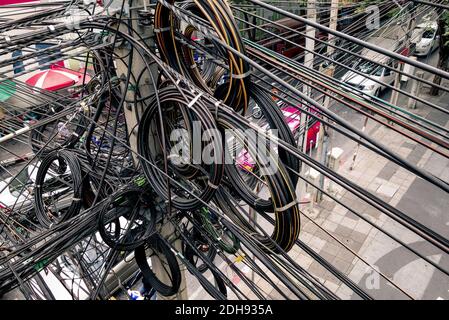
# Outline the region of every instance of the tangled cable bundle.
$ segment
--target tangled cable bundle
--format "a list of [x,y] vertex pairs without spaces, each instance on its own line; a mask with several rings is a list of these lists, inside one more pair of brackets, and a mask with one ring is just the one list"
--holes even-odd
[[[206,92],[213,93],[207,81],[211,72],[202,72],[194,58],[194,53],[197,48],[202,45],[199,41],[191,40],[193,36],[202,31],[207,35],[212,32],[221,40],[240,52],[244,53],[244,46],[240,39],[232,13],[225,1],[195,1],[181,2],[178,7],[175,1],[162,1],[156,6],[155,21],[155,29],[158,47],[164,60],[177,71],[187,77]],[[298,177],[284,168],[278,178],[273,177],[267,178],[270,191],[271,198],[262,200],[254,188],[260,179],[252,177],[259,168],[264,166],[254,165],[254,171],[246,174],[242,171],[241,164],[225,165],[226,179],[234,195],[243,200],[252,207],[259,211],[276,212],[277,222],[272,238],[285,250],[289,250],[299,234],[299,214],[297,210],[295,188]],[[246,112],[249,101],[251,97],[260,108],[270,128],[279,130],[279,138],[292,145],[296,145],[295,140],[278,106],[261,90],[256,86],[250,87],[249,82],[249,67],[241,58],[211,40],[211,43],[218,56],[225,58],[229,78],[228,82],[218,86],[213,92],[214,95],[235,110]],[[278,164],[283,167],[282,161],[294,172],[299,172],[299,160],[284,150],[279,150],[279,156],[281,160]],[[266,163],[268,159],[262,159],[255,149],[257,141],[243,141],[246,137],[236,137],[242,139],[241,146],[245,148],[258,163]],[[234,123],[226,123],[221,119],[216,120],[223,134],[225,129],[243,129]],[[268,239],[262,237],[263,246],[269,250],[278,251]],[[245,105],[243,109],[236,106],[241,94],[243,94],[245,101]],[[180,15],[188,25],[181,31]],[[222,150],[226,153],[234,151],[224,145]],[[190,101],[196,98],[186,92]],[[245,227],[254,232],[250,225],[244,223]],[[224,65],[217,65],[219,73]],[[202,48],[207,52],[207,42]],[[141,133],[148,130],[140,128]],[[173,203],[175,207],[181,208],[175,204],[176,198]],[[218,204],[225,205],[220,200]],[[240,85],[237,89],[234,85]],[[144,168],[149,166],[142,164]],[[212,113],[214,108],[210,107]]]
[[[164,296],[170,296],[177,293],[181,284],[181,273],[177,258],[168,245],[162,240],[158,234],[156,234],[149,238],[146,244],[141,245],[135,249],[135,259],[144,277],[158,293]],[[148,247],[157,254],[164,256],[167,262],[170,273],[171,284],[165,284],[156,276],[147,261],[147,249]]]
[[[376,98],[370,101],[358,86],[350,87],[337,76],[342,68],[367,78],[351,58],[363,59],[363,53],[352,52],[357,45],[449,80],[448,73],[400,55],[378,50],[360,34],[350,36],[324,26],[334,13],[328,2],[317,4],[320,24],[294,14],[282,8],[264,1],[190,0],[167,0],[147,1],[126,0],[120,3],[88,4],[81,1],[47,4],[17,4],[17,9],[33,8],[27,17],[14,20],[14,14],[1,14],[0,28],[0,132],[0,295],[18,288],[26,299],[56,299],[43,276],[52,273],[75,299],[107,299],[119,292],[133,292],[141,279],[145,288],[164,296],[184,294],[184,268],[197,284],[213,299],[295,298],[300,299],[339,299],[339,291],[322,282],[296,253],[312,258],[360,298],[372,299],[371,295],[348,277],[347,272],[312,248],[307,237],[300,238],[300,227],[318,229],[373,270],[370,263],[301,207],[298,186],[300,179],[329,200],[338,204],[436,269],[440,281],[449,271],[404,241],[394,233],[385,229],[346,201],[346,192],[429,244],[439,254],[449,253],[449,243],[445,236],[421,223],[323,162],[330,145],[328,132],[335,132],[373,153],[448,193],[448,184],[405,159],[337,113],[345,107],[448,159],[448,128]],[[55,90],[46,70],[61,67],[89,81],[65,81],[67,87]],[[448,91],[446,87],[375,61],[366,61],[377,70],[384,68]],[[78,26],[71,28],[58,20],[70,8],[83,9]],[[387,83],[380,84],[448,115],[447,109]],[[379,270],[375,270],[393,288],[408,298],[414,297]],[[322,174],[319,183],[304,176],[303,165]],[[34,87],[22,80],[36,71],[44,75]],[[307,148],[319,142],[316,155],[297,148],[301,136]],[[315,67],[323,62],[335,66],[333,76]],[[327,189],[327,180],[344,189],[336,195]],[[397,6],[383,1],[382,17]],[[318,42],[313,51],[302,44],[305,38]],[[337,102],[338,108],[323,107],[322,99]],[[314,55],[313,66],[306,62],[307,50]],[[306,26],[321,30],[311,37]],[[13,157],[4,162],[4,151]],[[332,47],[332,55],[322,53]],[[299,12],[307,8],[298,3]]]
[[[225,140],[225,130],[244,130],[252,128],[242,118],[248,114],[250,101],[259,106],[269,128],[279,130],[279,138],[293,145],[294,140],[278,108],[267,94],[250,85],[249,67],[246,62],[209,38],[197,41],[203,31],[214,35],[243,54],[244,48],[231,13],[225,2],[194,1],[174,3],[184,14],[196,16],[182,31],[179,18],[159,3],[155,9],[159,52],[164,59],[185,81],[173,81],[178,74],[165,70],[161,61],[156,59],[148,64],[159,63],[160,73],[156,95],[141,96],[139,89],[130,94],[122,88],[129,88],[133,79],[137,88],[148,75],[146,68],[138,75],[130,74],[117,76],[115,61],[119,60],[126,66],[132,66],[131,55],[117,56],[109,48],[92,50],[91,80],[81,96],[83,103],[55,101],[55,108],[41,113],[39,125],[30,131],[33,149],[40,159],[34,195],[35,215],[39,224],[51,233],[36,238],[34,244],[47,237],[64,232],[68,234],[50,248],[69,249],[72,241],[84,240],[111,251],[101,254],[106,268],[110,268],[123,257],[124,252],[135,251],[136,261],[146,281],[162,295],[173,295],[179,290],[181,279],[178,263],[180,259],[209,294],[216,299],[225,299],[233,285],[213,262],[215,258],[229,259],[226,255],[243,255],[246,249],[241,246],[240,235],[226,226],[222,219],[236,220],[244,235],[254,235],[255,244],[269,253],[290,249],[299,232],[299,220],[294,202],[289,195],[296,178],[285,173],[283,163],[298,170],[300,163],[282,150],[278,150],[280,161],[275,161],[278,173],[274,176],[264,175],[264,165],[273,155],[273,145],[269,154],[257,155],[258,141],[237,135],[233,138],[239,142],[239,151],[245,150],[256,160],[252,173],[245,172]],[[275,212],[275,228],[271,238],[260,235],[236,208],[246,203],[262,212]],[[171,223],[167,219],[184,217],[191,223],[179,233],[183,251],[175,256],[176,249],[156,231],[156,223]],[[160,281],[147,262],[146,251],[164,255],[170,269],[171,283],[167,284]],[[93,287],[101,288],[105,277],[91,278],[93,263],[87,274],[77,271],[66,251],[57,264],[65,265]],[[136,112],[139,129],[127,127],[126,104],[140,105],[144,113]],[[75,237],[72,225],[80,216],[89,218],[89,227]],[[222,209],[232,202],[235,211],[215,212],[207,207],[214,202]],[[137,131],[137,156],[133,160],[129,137]],[[268,185],[269,199],[260,199],[258,187]],[[168,33],[161,17],[168,14],[174,23]],[[159,196],[164,204],[163,213],[153,204]],[[99,237],[85,239],[93,230],[98,231]],[[223,159],[228,152],[233,162],[227,165]],[[210,272],[215,280],[213,285],[204,275]],[[24,268],[28,276],[40,269]],[[198,60],[198,52],[208,52],[202,61]],[[182,134],[173,140],[172,134],[177,128]],[[165,217],[167,207],[176,210]],[[143,47],[135,47],[136,51],[143,56]],[[4,278],[12,279],[10,272],[4,272]],[[201,91],[193,89],[192,83],[200,87]],[[198,21],[208,29],[198,28]],[[11,279],[8,288],[17,284]],[[244,179],[245,173],[253,178]],[[80,252],[73,250],[75,256]]]
[[[195,0],[181,3],[178,8],[177,0],[160,1],[156,6],[155,17],[155,28],[157,44],[162,57],[170,66],[183,75],[188,77],[197,85],[210,93],[214,92],[216,96],[237,111],[245,112],[248,106],[250,77],[248,63],[230,51],[223,48],[213,40],[209,33],[213,33],[216,37],[241,53],[245,53],[244,46],[231,10],[226,1]],[[223,62],[213,62],[220,64],[215,69],[218,74],[222,74],[221,67],[226,67],[228,81],[216,87],[211,87],[216,81],[209,81],[213,78],[210,61],[206,62],[206,68],[201,72],[198,65],[193,59],[195,44],[200,46],[197,41],[192,39],[194,34],[204,32],[216,52],[222,58]],[[174,13],[174,9],[182,15],[188,24],[184,31],[180,30],[181,22]],[[202,30],[198,30],[197,19],[201,21]],[[188,16],[191,15],[195,16],[195,20]]]
[[[81,165],[74,153],[67,150],[53,151],[43,158],[37,171],[34,196],[35,206],[35,213],[40,224],[47,228],[51,227],[53,224],[57,224],[68,220],[80,212],[82,205],[82,198],[84,190],[84,186],[83,179],[84,175],[81,169]],[[63,202],[59,208],[58,201]],[[66,192],[71,189],[71,194]]]
[[142,245],[154,233],[156,224],[157,215],[155,210],[151,193],[143,188],[135,187],[128,187],[123,190],[113,194],[109,198],[103,205],[98,216],[98,220],[99,232],[104,242],[112,248],[122,251],[131,251]]
[[[259,152],[260,140],[256,137],[242,135],[249,128],[240,119],[232,117],[229,112],[224,112],[214,103],[187,90],[178,91],[175,87],[169,86],[160,90],[158,97],[151,102],[142,117],[138,135],[138,151],[143,158],[140,163],[150,184],[163,199],[171,199],[172,206],[181,210],[194,210],[211,200],[219,187],[224,171],[230,189],[249,205],[257,210],[271,212],[275,212],[277,222],[272,238],[281,248],[287,251],[292,247],[299,234],[299,213],[296,201],[295,188],[282,160],[277,159],[273,144],[267,144],[266,149],[269,154]],[[210,130],[221,135],[223,145],[218,145],[214,138],[214,157],[210,165],[193,165],[193,155],[195,151],[192,143],[195,139],[192,128],[194,120],[200,120],[201,129]],[[240,142],[241,150],[246,150],[254,160],[261,176],[257,178],[257,184],[261,182],[267,186],[270,199],[262,199],[252,183],[248,184],[242,175],[248,174],[248,170],[244,169],[233,152],[233,146],[228,146],[227,138],[223,139],[226,130],[236,133],[234,139]],[[186,143],[189,151],[185,164],[175,165],[172,160],[177,156],[167,147],[173,129],[181,127],[185,127],[187,135],[179,143]],[[262,93],[256,100],[275,128],[279,128],[281,133],[289,141],[293,140],[282,118],[274,111],[269,111],[273,104],[263,105],[271,100]],[[278,251],[270,240],[261,236],[262,246],[273,251]],[[267,172],[265,168],[267,164],[275,165],[274,172]],[[225,157],[234,161],[230,164],[222,165]],[[291,161],[290,166],[298,168],[298,161]],[[177,183],[167,181],[167,176],[176,179]],[[227,200],[217,201],[222,207]],[[158,107],[164,115],[162,119],[158,112]],[[160,122],[164,123],[164,128],[160,127]],[[160,147],[158,153],[154,146]],[[198,150],[203,154],[203,147]],[[214,119],[212,113],[219,118]],[[205,141],[211,141],[209,136]],[[197,195],[192,199],[192,193]],[[284,157],[287,162],[289,157]],[[162,174],[165,170],[167,175]],[[252,227],[249,231],[254,232]]]
[[240,243],[237,237],[233,234],[220,223],[218,217],[214,216],[205,208],[202,208],[199,210],[200,220],[203,228],[210,236],[214,241],[216,241],[221,249],[222,250],[230,254],[234,254],[238,251],[240,247]]
[[[78,142],[85,131],[88,123],[88,119],[90,110],[87,106],[75,108],[73,112],[62,119],[57,116],[64,111],[60,101],[57,105],[49,106],[48,110],[39,119],[43,124],[31,130],[30,137],[30,142],[33,152],[41,157],[48,155],[52,151],[65,147],[72,147]],[[66,103],[70,106],[64,110],[74,109],[71,105],[74,102],[70,100]]]
[[[158,95],[150,102],[141,119],[138,134],[138,152],[144,159],[140,163],[146,176],[152,187],[163,199],[171,201],[173,207],[182,210],[194,210],[211,200],[221,181],[224,172],[223,157],[220,146],[213,136],[218,130],[212,114],[198,97],[187,91],[180,93],[175,87],[165,87],[159,91]],[[186,146],[187,154],[180,155],[173,152],[170,138],[173,129],[181,129],[187,131],[187,136],[179,136],[181,143]],[[195,160],[195,152],[203,152],[201,135],[212,144],[209,162],[205,163],[202,158]],[[201,130],[198,141],[193,135],[194,127]],[[167,175],[171,178],[176,177],[177,183],[167,181]],[[192,192],[194,196],[186,192],[184,188]],[[195,148],[194,143],[201,143]],[[180,188],[179,184],[184,184]]]

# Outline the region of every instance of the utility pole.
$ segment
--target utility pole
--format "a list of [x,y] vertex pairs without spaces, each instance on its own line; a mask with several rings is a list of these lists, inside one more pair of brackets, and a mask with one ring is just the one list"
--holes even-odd
[[[306,31],[306,42],[305,46],[306,50],[304,61],[304,66],[307,68],[313,68],[314,64],[314,55],[315,43],[316,29],[307,24]],[[302,146],[303,153],[306,153],[307,147],[307,130],[308,116],[304,111],[300,117],[300,129],[303,128],[303,135],[299,137],[302,142],[300,145],[299,140],[297,144]],[[307,19],[313,22],[316,22],[317,16],[316,4],[316,0],[307,0]],[[299,192],[300,196],[305,194],[306,188],[306,182],[300,182],[299,187]],[[307,84],[303,83],[303,91],[306,96],[311,96],[311,88]],[[302,175],[304,176],[306,170],[304,164],[302,164],[301,169]]]
[[[438,35],[440,43],[439,44],[439,55],[438,68],[445,71],[449,70],[448,61],[449,63],[449,36],[446,31],[449,26],[449,16],[448,12],[442,12],[439,10],[440,17],[438,21]],[[434,96],[438,95],[440,91],[438,87],[433,86],[430,91],[430,95]],[[435,75],[433,83],[437,85],[441,85],[442,80],[441,76]]]
[[[307,24],[306,31],[306,41],[305,45],[306,51],[304,59],[304,64],[306,68],[313,68],[314,64],[314,55],[315,45],[316,29]],[[316,22],[317,16],[316,4],[316,0],[307,0],[307,19],[313,22]],[[310,96],[311,92],[309,86],[303,85],[303,92]],[[305,117],[300,117],[303,118]]]
[[[411,94],[414,96],[418,96],[420,94],[422,82],[420,80],[416,79],[415,78],[412,82]],[[417,101],[414,98],[410,97],[407,105],[409,109],[416,109],[417,105]],[[421,70],[415,70],[415,73],[414,73],[419,79],[423,79],[424,75],[424,72]]]
[[[153,36],[152,13],[149,4],[149,0],[135,0],[126,4],[132,3],[133,7],[127,6],[125,12],[122,13],[124,21],[129,18],[133,27],[139,34],[148,46],[153,45]],[[135,165],[137,163],[137,134],[138,128],[137,109],[141,115],[145,106],[139,101],[137,104],[131,103],[125,103],[125,115],[128,131],[130,148],[133,152]],[[158,72],[156,64],[152,64],[152,68],[145,73],[138,88],[136,83],[132,80],[127,89],[122,85],[122,89],[127,95],[127,101],[134,101],[134,96],[139,89],[140,94],[145,97],[155,93],[154,90],[153,78],[156,82],[158,77]],[[158,279],[164,283],[170,283],[171,275],[168,274],[164,265],[168,264],[163,257],[159,258],[156,254],[151,257],[151,267]],[[181,240],[176,238],[174,226],[170,223],[163,221],[164,224],[160,232],[162,236],[172,243],[178,252],[182,252],[182,245]],[[180,266],[182,276],[181,285],[177,294],[169,297],[158,295],[158,299],[165,300],[188,299],[187,293],[185,275],[185,266]],[[131,63],[132,74],[139,75],[146,67],[143,59],[137,51],[133,49]],[[129,66],[125,65],[121,60],[116,60],[118,77],[121,78],[127,74]],[[120,56],[126,56],[131,53],[125,41],[120,47],[116,48],[116,53]],[[128,32],[128,28],[124,25],[120,25],[120,30],[124,32]],[[120,6],[123,0],[117,0],[117,2]]]
[[[340,0],[332,0],[331,2],[330,13],[329,28],[333,30],[337,30],[338,20],[339,4]],[[329,44],[334,45],[335,43],[335,36],[331,34],[329,34],[328,39]],[[335,52],[335,48],[329,45],[328,44],[327,51],[327,55],[331,55]]]
[[[418,77],[418,79],[410,79],[410,77],[403,76],[402,79],[411,82],[411,90],[410,92],[412,96],[419,96],[419,95],[421,88],[422,83],[421,80],[423,79],[424,73],[423,71],[407,64],[403,71],[407,72],[409,74],[414,75]],[[415,109],[417,105],[417,101],[412,97],[409,97],[408,101],[407,106],[410,109]],[[417,60],[417,57],[410,57],[414,60]]]
[[[326,165],[326,162],[328,150],[329,138],[326,132],[326,130],[323,124],[321,124],[318,136],[317,153],[317,157],[320,162]],[[339,5],[340,0],[332,0],[331,3],[330,13],[329,28],[333,30],[337,30],[338,23],[338,19]],[[329,34],[328,39],[328,43],[331,44],[327,46],[327,56],[331,58],[336,49],[331,45],[335,45],[336,40],[334,35]],[[332,63],[327,69],[322,71],[330,77],[334,77],[335,67]],[[329,109],[330,101],[330,96],[325,94],[324,103],[324,107]],[[318,189],[316,192],[315,201],[318,202],[322,200],[322,193]],[[320,175],[318,184],[321,189],[324,189],[324,176]]]
[[[410,12],[410,17],[407,28],[406,34],[405,49],[406,49],[410,48],[411,44],[411,36],[412,32],[416,27],[416,22],[415,9],[413,8]],[[399,92],[396,90],[399,90],[401,86],[401,73],[397,72],[396,72],[394,85],[394,89],[390,100],[390,104],[396,106],[398,102],[399,96]],[[404,63],[399,63],[399,64],[397,68],[399,71],[403,71],[404,67]]]

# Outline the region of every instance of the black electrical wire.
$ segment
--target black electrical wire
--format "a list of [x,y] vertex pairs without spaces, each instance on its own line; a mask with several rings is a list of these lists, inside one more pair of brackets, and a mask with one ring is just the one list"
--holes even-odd
[[[177,192],[176,196],[171,198],[171,202],[175,208],[182,210],[193,210],[201,206],[200,199],[206,202],[212,198],[223,176],[223,156],[217,141],[211,136],[211,132],[218,132],[214,118],[206,106],[203,106],[201,101],[191,93],[185,92],[193,102],[188,103],[180,96],[177,90],[172,87],[165,87],[159,91],[158,98],[151,101],[141,118],[138,134],[137,149],[140,154],[154,164],[160,163],[157,154],[153,151],[154,147],[153,135],[155,131],[160,136],[168,134],[165,129],[159,126],[158,117],[158,104],[163,111],[165,119],[170,119],[170,110],[178,111],[182,114],[173,113],[174,121],[183,121],[187,127],[186,129],[189,133],[190,143],[188,143],[188,149],[193,151],[190,155],[191,163],[195,163],[194,157],[199,155],[193,155],[194,150],[192,144],[198,142],[193,135],[194,121],[201,126],[201,131],[206,139],[212,143],[214,152],[209,165],[205,164],[199,161],[200,167],[196,166],[193,168],[190,166],[185,167],[179,165],[171,166],[173,174],[178,173],[178,177],[187,182],[197,180],[196,188],[200,188],[198,199],[191,199]],[[169,192],[160,173],[151,166],[146,163],[140,163],[146,176],[151,185],[158,194],[164,199],[169,200]],[[203,181],[199,180],[202,176]]]
[[[156,218],[156,211],[153,205],[151,193],[141,188],[135,187],[129,187],[109,197],[104,203],[98,215],[98,230],[104,242],[112,248],[122,251],[131,251],[144,244],[151,235],[155,232]],[[126,218],[127,222],[125,234],[122,236],[121,223],[120,217]]]
[[147,240],[147,243],[152,250],[157,252],[163,256],[166,260],[170,271],[171,284],[166,284],[159,280],[152,270],[147,261],[146,246],[145,244],[140,246],[135,249],[135,259],[145,278],[157,292],[164,296],[170,296],[177,293],[181,284],[181,273],[177,258],[171,250],[158,234],[156,234]]
[[[35,183],[34,199],[35,203],[35,211],[37,218],[42,225],[48,228],[55,224],[66,221],[80,212],[82,205],[83,184],[82,179],[83,174],[81,170],[81,166],[78,160],[71,151],[59,150],[52,152],[43,158],[37,172]],[[62,212],[55,206],[55,212],[48,202],[53,200],[53,194],[55,187],[57,192],[62,193],[57,189],[62,188],[68,185],[73,191],[73,197],[69,199],[70,203],[69,207]],[[57,160],[58,165],[55,169],[54,164]],[[52,169],[56,172],[51,173]],[[56,194],[59,198],[61,195]]]

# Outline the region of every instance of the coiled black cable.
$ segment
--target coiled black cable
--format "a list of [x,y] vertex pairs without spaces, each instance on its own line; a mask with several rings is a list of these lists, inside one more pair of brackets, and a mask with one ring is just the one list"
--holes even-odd
[[[124,189],[111,195],[107,201],[105,201],[98,215],[98,230],[103,240],[109,247],[122,251],[131,251],[144,244],[147,240],[155,231],[157,215],[153,202],[153,197],[150,192],[142,188],[132,186]],[[121,218],[126,219],[126,229],[122,233]]]
[[[300,218],[295,187],[292,183],[290,177],[282,161],[276,161],[276,167],[274,171],[269,174],[263,175],[271,199],[263,202],[260,206],[261,200],[257,199],[257,194],[252,192],[246,192],[247,186],[238,171],[239,167],[234,164],[226,164],[226,170],[227,176],[231,181],[232,187],[242,192],[240,195],[248,204],[257,210],[275,212],[277,222],[273,233],[272,238],[280,247],[286,251],[291,249],[300,232]],[[257,164],[262,163],[269,163],[270,159],[262,158],[268,156],[257,151],[257,141],[250,135],[243,137],[239,137],[240,141],[246,139],[246,143],[245,147]],[[239,129],[242,133],[246,128],[241,122],[233,120],[229,113],[218,111],[218,125],[223,129]],[[229,195],[219,191],[216,193],[217,199],[217,204],[226,212],[235,210],[230,202]],[[244,225],[250,233],[255,233],[261,242],[265,245],[268,252],[278,252],[277,248],[273,246],[270,240],[259,234],[251,227],[245,223]],[[267,207],[264,203],[270,204],[268,201],[272,202],[272,207]],[[273,150],[268,149],[272,156]],[[235,130],[236,134],[240,131]],[[227,152],[228,148],[224,150]]]
[[[141,245],[135,249],[135,260],[145,278],[157,292],[164,296],[170,296],[177,293],[181,284],[181,273],[177,259],[175,255],[167,245],[160,239],[160,235],[156,234],[147,240],[146,244]],[[171,280],[171,284],[166,284],[159,280],[152,270],[148,263],[146,251],[147,245],[154,251],[165,257],[170,271]]]
[[[254,190],[255,184],[250,182],[255,182],[254,174],[253,170],[258,168],[256,163],[253,169],[244,169],[241,164],[236,166],[227,165],[225,171],[231,182],[232,187],[236,191],[232,194],[242,199],[252,207],[257,210],[273,212],[274,208],[272,199],[261,199]],[[252,88],[250,96],[260,109],[268,125],[269,129],[273,129],[277,130],[277,134],[279,139],[293,146],[297,146],[294,136],[285,120],[282,111],[270,97],[255,84]],[[282,148],[277,150],[279,157],[279,161],[296,172],[300,171],[300,163],[298,159]],[[295,187],[299,177],[288,170],[292,185]],[[249,171],[245,178],[241,177],[242,171]]]
[[[139,161],[147,179],[158,195],[169,201],[169,194],[173,194],[170,200],[174,208],[182,210],[193,210],[203,205],[203,203],[211,200],[223,176],[223,156],[220,144],[212,135],[219,132],[214,118],[206,106],[190,92],[184,92],[188,99],[196,103],[191,104],[182,97],[176,88],[169,86],[160,90],[158,96],[152,100],[142,116],[138,132],[138,153],[147,161]],[[166,141],[170,141],[169,137],[180,122],[188,134],[187,140],[183,137],[182,143],[186,143],[191,151],[185,163],[175,163],[167,159],[176,155],[170,154],[172,150],[163,150],[163,144],[159,139],[166,135]],[[201,142],[193,136],[193,129],[194,123],[201,126],[202,135],[213,145],[213,154],[208,164],[201,159],[195,164],[193,145]],[[180,181],[187,184],[197,193],[197,197],[190,197],[182,191],[178,192],[170,185],[170,191],[168,188],[166,178],[162,175],[160,170],[165,171],[166,166],[169,170],[169,175],[175,177]],[[165,122],[161,125],[158,105],[161,108]],[[199,152],[203,151],[202,144]],[[154,150],[159,147],[159,151]]]
[[[194,82],[207,91],[211,91],[205,85],[204,81],[201,77],[201,73],[194,70],[187,70],[187,68],[196,67],[191,58],[191,49],[184,43],[175,37],[176,33],[180,34],[191,35],[194,28],[187,23],[186,34],[179,30],[181,24],[170,8],[174,5],[184,13],[190,14],[190,18],[195,17],[202,21],[203,25],[214,30],[218,38],[227,43],[240,52],[245,53],[244,45],[229,5],[223,1],[201,1],[199,0],[184,2],[178,5],[175,0],[168,0],[163,4],[159,2],[156,7],[155,12],[155,25],[157,45],[163,59],[173,68],[181,74],[188,77]],[[226,57],[225,62],[228,66],[228,80],[223,84],[219,86],[215,89],[215,96],[222,100],[236,111],[245,113],[248,106],[250,77],[249,70],[250,72],[249,64],[231,52],[218,45],[212,39],[212,44],[215,44],[215,49],[222,57]]]
[[[34,196],[35,204],[35,213],[38,220],[41,225],[48,228],[55,224],[66,221],[80,212],[82,206],[83,184],[82,176],[84,176],[82,171],[80,162],[73,152],[65,150],[55,151],[48,154],[41,162],[36,175]],[[53,202],[53,209],[49,202],[59,200],[54,198],[53,191],[59,191],[56,197],[67,196],[67,188],[71,189],[73,193],[71,199],[67,200],[71,204],[65,203],[66,209],[59,210]],[[57,160],[58,165],[54,164]]]
[[202,252],[204,252],[206,256],[209,261],[214,261],[216,255],[216,251],[214,247],[209,245],[207,240],[203,237],[201,235],[194,227],[191,231],[185,231],[186,235],[190,242],[183,241],[183,253],[187,260],[198,269],[199,272],[204,273],[208,268],[206,264],[202,264],[198,265],[195,252],[192,247],[193,246],[197,247]]

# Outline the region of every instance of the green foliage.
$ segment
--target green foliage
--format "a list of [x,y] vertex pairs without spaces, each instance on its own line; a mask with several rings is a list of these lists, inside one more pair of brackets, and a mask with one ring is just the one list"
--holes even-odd
[[387,17],[390,18],[392,18],[398,16],[401,10],[400,8],[396,8],[392,10],[391,10],[387,13]]

